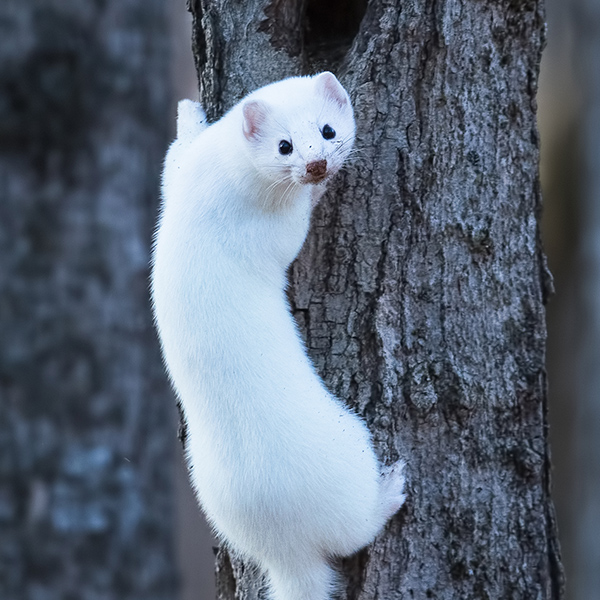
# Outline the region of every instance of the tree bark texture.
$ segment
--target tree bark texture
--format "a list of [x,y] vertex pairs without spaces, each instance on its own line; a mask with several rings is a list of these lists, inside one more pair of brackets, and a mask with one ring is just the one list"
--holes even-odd
[[0,342],[0,597],[4,600],[171,600],[176,589],[173,551],[173,411],[153,329],[148,300],[148,259],[158,197],[158,175],[168,136],[166,120],[169,104],[166,4],[161,0],[106,0],[98,3],[73,0],[3,0],[0,4]]
[[[194,48],[202,101],[210,118],[217,118],[247,92],[274,79],[326,69],[334,70],[351,95],[357,117],[357,157],[341,174],[314,213],[308,241],[290,273],[292,309],[306,337],[308,351],[331,390],[366,417],[380,458],[387,463],[403,457],[408,463],[408,501],[373,545],[343,563],[346,599],[561,599],[563,582],[550,489],[550,466],[547,440],[544,303],[552,290],[538,231],[541,201],[538,173],[539,140],[535,121],[538,68],[544,39],[543,4],[536,0],[377,0],[327,4],[309,0],[232,2],[189,0],[195,21]],[[262,598],[257,572],[221,550],[218,560],[218,598],[222,600]]]

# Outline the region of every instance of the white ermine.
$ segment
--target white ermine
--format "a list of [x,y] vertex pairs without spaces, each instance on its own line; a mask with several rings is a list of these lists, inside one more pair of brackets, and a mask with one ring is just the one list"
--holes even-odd
[[155,315],[165,360],[187,422],[187,453],[193,485],[202,508],[218,535],[234,549],[266,570],[274,600],[327,600],[335,589],[335,574],[329,563],[332,557],[349,555],[371,542],[404,501],[402,463],[381,471],[365,423],[327,390],[306,354],[286,299],[286,270],[301,248],[308,231],[311,209],[324,192],[326,182],[341,168],[354,143],[355,125],[349,96],[332,73],[327,72],[311,77],[292,77],[254,91],[216,122],[208,126],[200,104],[187,100],[179,102],[178,133],[166,156],[162,186],[163,202],[153,257],[152,291]]

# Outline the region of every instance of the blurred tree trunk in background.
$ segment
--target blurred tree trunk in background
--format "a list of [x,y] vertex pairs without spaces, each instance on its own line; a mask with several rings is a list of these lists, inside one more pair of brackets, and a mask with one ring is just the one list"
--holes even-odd
[[[314,214],[310,238],[291,272],[291,304],[314,362],[332,390],[367,419],[382,461],[407,458],[409,483],[407,504],[372,546],[344,562],[346,599],[561,599],[563,584],[550,491],[550,467],[547,443],[544,303],[551,287],[540,242],[538,221],[541,203],[538,176],[539,141],[535,121],[535,98],[544,27],[542,1],[486,0],[336,2],[257,0],[233,4],[224,0],[188,0],[195,19],[194,46],[202,103],[213,120],[250,90],[283,76],[333,69],[350,92],[356,110],[358,159],[339,177]],[[256,599],[262,583],[256,572],[221,550],[218,559],[218,599]]]
[[600,328],[600,3],[592,0],[575,0],[574,5],[576,31],[576,51],[579,80],[583,98],[580,126],[580,168],[581,182],[578,190],[580,195],[580,225],[577,272],[579,280],[577,301],[578,305],[579,346],[577,356],[575,402],[569,404],[575,407],[574,456],[573,464],[574,492],[571,506],[573,529],[572,584],[569,596],[576,600],[588,600],[600,595]]
[[172,599],[176,590],[173,551],[173,439],[175,426],[148,306],[148,258],[158,193],[158,174],[167,139],[166,116],[169,106],[166,4],[163,0],[105,0],[99,3],[76,0],[4,0],[0,5],[0,348],[0,596],[3,600]]
[[573,564],[573,527],[577,520],[579,508],[574,504],[574,482],[575,470],[573,462],[575,400],[578,376],[577,323],[579,316],[576,288],[578,273],[576,250],[579,235],[578,212],[579,203],[580,157],[577,140],[579,86],[575,76],[574,62],[570,56],[572,43],[572,0],[547,0],[548,14],[548,46],[544,52],[541,71],[538,120],[541,134],[541,172],[544,197],[543,236],[550,267],[555,280],[556,292],[548,306],[547,315],[548,330],[547,365],[549,377],[550,433],[553,469],[553,496],[555,500],[562,555],[566,574],[566,597],[571,598],[575,582]]

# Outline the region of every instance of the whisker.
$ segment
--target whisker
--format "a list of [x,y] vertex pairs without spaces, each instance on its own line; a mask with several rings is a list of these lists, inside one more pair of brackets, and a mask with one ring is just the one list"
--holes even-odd
[[287,201],[286,196],[291,189],[295,182],[294,183],[293,178],[288,185],[286,189],[282,195],[280,203],[281,206],[285,205],[286,201]]
[[354,158],[368,159],[370,156],[367,152],[363,150],[353,149],[348,152],[347,156],[347,160],[356,159]]
[[[277,188],[282,184],[289,180],[291,184],[293,181],[291,175],[285,175],[285,176],[275,181],[267,188],[266,192],[266,196],[272,195],[271,192],[276,192]],[[289,188],[289,183],[288,186]]]
[[348,142],[352,142],[353,141],[353,137],[352,136],[348,136],[348,137],[342,139],[338,141],[338,143],[335,148],[335,151],[339,151],[344,148],[344,147]]
[[289,175],[284,175],[284,176],[274,181],[269,185],[265,191],[266,191],[267,194],[269,192],[277,186],[284,182],[292,176]]

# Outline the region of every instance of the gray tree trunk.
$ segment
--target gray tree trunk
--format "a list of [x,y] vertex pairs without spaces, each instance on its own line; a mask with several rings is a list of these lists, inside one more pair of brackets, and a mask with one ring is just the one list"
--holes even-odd
[[[203,105],[213,120],[251,89],[288,75],[333,69],[350,93],[356,110],[358,159],[345,170],[314,213],[309,239],[291,271],[291,304],[317,368],[332,390],[367,419],[379,454],[386,463],[402,457],[408,461],[408,502],[372,546],[344,562],[346,599],[560,599],[563,583],[550,490],[550,463],[547,443],[544,304],[552,288],[540,242],[538,221],[541,205],[538,171],[539,142],[535,118],[535,94],[544,33],[542,1],[382,0],[325,3],[309,0],[256,0],[233,4],[224,0],[189,0],[195,20],[194,48]],[[257,599],[261,583],[256,571],[221,550],[218,559],[218,599]]]
[[166,3],[162,0],[105,0],[99,3],[76,0],[3,0],[0,4],[0,304],[0,597],[4,600],[172,600],[176,584],[172,543],[173,521],[173,415],[148,306],[148,256],[157,203],[158,175],[168,136],[166,121],[169,103]]

